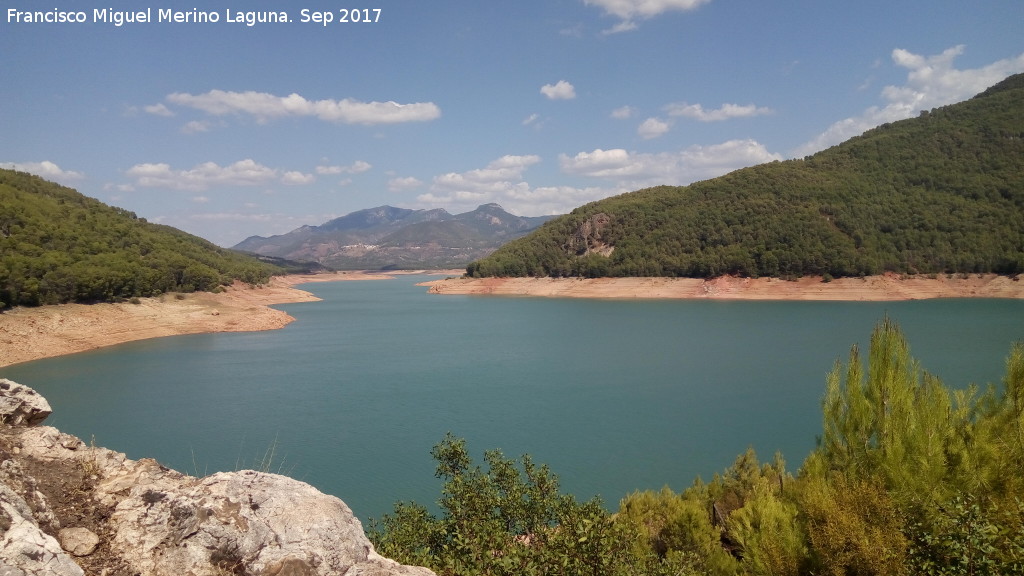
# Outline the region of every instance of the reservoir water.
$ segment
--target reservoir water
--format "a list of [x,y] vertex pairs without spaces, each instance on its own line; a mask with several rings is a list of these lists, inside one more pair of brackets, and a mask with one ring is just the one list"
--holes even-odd
[[721,471],[749,446],[765,461],[781,450],[791,471],[798,468],[821,432],[821,401],[826,373],[857,343],[865,344],[874,325],[887,315],[899,322],[922,366],[952,387],[1001,382],[1011,342],[1024,339],[1024,300],[942,300],[872,303],[577,300],[512,297],[437,296],[415,285],[423,276],[385,280],[304,285],[324,301],[280,306],[298,320],[280,331],[193,335],[150,340],[0,369],[0,375],[38,389],[55,409],[47,424],[136,458],[150,457],[190,475],[261,466],[296,477],[345,500],[362,520],[389,512],[397,500],[412,500],[431,505],[440,493],[429,451],[449,431],[464,438],[478,463],[484,450],[500,447],[508,457],[528,453],[559,475],[563,489],[583,500],[599,494],[612,510],[629,491],[669,486],[678,490]]

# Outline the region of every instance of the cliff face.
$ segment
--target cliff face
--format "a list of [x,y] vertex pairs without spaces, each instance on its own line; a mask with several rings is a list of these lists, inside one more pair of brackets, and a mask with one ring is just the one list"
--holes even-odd
[[0,576],[59,575],[245,576],[432,576],[426,568],[405,566],[377,555],[346,503],[291,478],[252,470],[219,473],[200,479],[168,469],[151,459],[129,460],[123,454],[86,444],[51,427],[39,425],[51,411],[45,399],[27,387],[0,378]]

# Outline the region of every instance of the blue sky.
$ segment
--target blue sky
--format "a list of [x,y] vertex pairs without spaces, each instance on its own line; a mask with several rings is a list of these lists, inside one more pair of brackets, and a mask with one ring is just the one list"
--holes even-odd
[[[6,0],[0,20],[0,165],[36,173],[106,202],[230,247],[251,235],[272,235],[382,204],[463,212],[492,201],[518,215],[560,214],[593,200],[657,184],[685,184],[774,159],[801,157],[840,142],[878,124],[965,99],[1024,67],[1024,1],[900,0],[845,2],[814,0],[522,0],[518,2],[422,0],[299,3],[282,0],[53,0]],[[149,11],[154,22],[94,22],[94,10]],[[160,9],[217,14],[217,23],[156,22]],[[22,12],[83,12],[85,23],[26,22]],[[243,12],[285,12],[291,22],[246,24]],[[333,23],[301,22],[303,9],[332,12]],[[346,7],[377,22],[339,22]]]

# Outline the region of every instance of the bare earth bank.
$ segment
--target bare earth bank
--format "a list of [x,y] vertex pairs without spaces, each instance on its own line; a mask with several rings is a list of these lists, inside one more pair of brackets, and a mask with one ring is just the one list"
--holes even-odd
[[126,342],[156,337],[197,333],[280,329],[294,319],[283,311],[272,309],[268,305],[320,300],[311,293],[298,289],[293,285],[309,282],[391,278],[391,275],[355,272],[342,273],[273,277],[267,286],[253,288],[239,282],[220,293],[167,294],[153,298],[140,298],[139,303],[95,304],[69,304],[31,308],[16,308],[0,315],[0,367],[38,359],[85,351]]
[[[380,279],[417,272],[359,273],[354,272],[276,277],[265,287],[254,288],[238,283],[222,293],[169,294],[132,303],[83,305],[75,304],[14,309],[0,315],[0,367],[38,359],[74,353],[146,338],[195,333],[281,329],[294,318],[268,305],[319,300],[310,293],[293,287],[308,282]],[[503,278],[467,279],[457,277],[420,283],[435,294],[463,294],[601,298],[704,298],[761,300],[901,300],[952,297],[1024,298],[1024,283],[1019,278],[991,275],[947,278],[884,276],[839,279],[826,283],[819,278],[804,278],[794,281],[722,277],[711,280],[668,278],[607,278],[591,279]],[[463,271],[447,271],[450,276],[458,276]]]
[[688,278],[597,278],[591,279],[569,278],[453,278],[425,282],[418,285],[429,286],[429,292],[439,294],[510,295],[554,297],[611,298],[640,298],[780,300],[882,301],[942,298],[980,297],[985,298],[1024,298],[1024,284],[1019,278],[994,275],[972,275],[968,277],[940,275],[934,278],[923,276],[905,277],[893,274],[860,278],[843,278],[825,282],[819,277],[807,277],[791,281],[774,278],[752,278],[721,277],[709,280]]

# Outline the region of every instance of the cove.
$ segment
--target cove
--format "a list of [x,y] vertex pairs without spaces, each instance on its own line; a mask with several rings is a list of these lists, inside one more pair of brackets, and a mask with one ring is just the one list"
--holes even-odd
[[430,295],[415,284],[424,277],[304,285],[324,301],[279,306],[297,319],[281,331],[180,336],[145,341],[4,368],[0,375],[38,389],[55,409],[47,424],[136,458],[150,457],[190,475],[261,466],[301,479],[343,499],[362,520],[389,512],[397,500],[413,500],[430,505],[440,493],[429,451],[448,431],[465,438],[478,463],[485,449],[499,448],[510,457],[528,453],[558,474],[564,490],[584,499],[599,494],[612,510],[628,492],[665,486],[681,491],[698,476],[708,480],[751,446],[767,461],[779,450],[795,472],[820,435],[824,379],[837,359],[846,360],[852,344],[865,345],[873,326],[886,315],[900,323],[921,366],[952,387],[1001,382],[1011,342],[1024,339],[1024,301],[967,299],[877,303],[600,300]]

